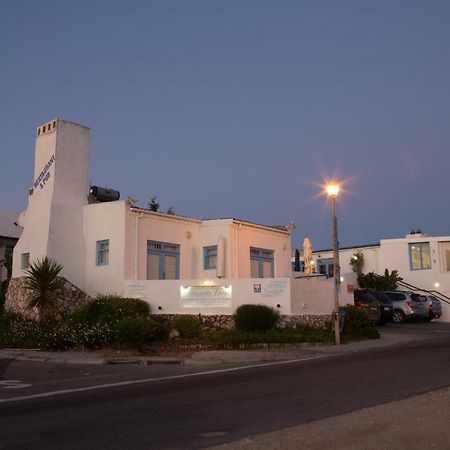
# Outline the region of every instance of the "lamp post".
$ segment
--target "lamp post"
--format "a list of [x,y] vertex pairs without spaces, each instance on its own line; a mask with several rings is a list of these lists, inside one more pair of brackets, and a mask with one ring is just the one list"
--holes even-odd
[[336,210],[336,199],[339,192],[339,185],[335,183],[331,183],[326,186],[326,190],[328,195],[331,200],[332,212],[332,221],[333,243],[333,257],[334,279],[334,312],[335,338],[336,345],[340,345],[340,337],[339,314],[339,301],[340,279],[339,250]]

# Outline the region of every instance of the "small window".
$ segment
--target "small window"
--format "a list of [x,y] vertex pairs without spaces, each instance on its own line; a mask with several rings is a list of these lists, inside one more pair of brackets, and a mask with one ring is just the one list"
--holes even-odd
[[430,246],[429,242],[424,242],[420,243],[410,243],[409,246],[410,270],[418,270],[431,269],[431,265]]
[[30,254],[28,253],[22,253],[21,256],[21,270],[25,270],[29,268],[30,266]]
[[204,247],[203,252],[204,250],[204,270],[208,270],[217,268],[217,245],[213,246]]
[[96,242],[96,264],[97,266],[108,265],[109,263],[109,240],[102,240]]

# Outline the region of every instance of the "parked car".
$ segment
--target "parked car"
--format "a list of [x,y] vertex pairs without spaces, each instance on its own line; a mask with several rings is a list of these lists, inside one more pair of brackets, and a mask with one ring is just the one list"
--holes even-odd
[[380,304],[377,299],[373,296],[367,291],[363,290],[354,290],[354,305],[360,308],[366,312],[371,322],[375,324],[379,321],[381,316],[380,309]]
[[380,304],[380,310],[381,316],[377,323],[379,325],[383,325],[388,322],[393,322],[393,314],[394,310],[393,301],[385,293],[377,291],[370,291],[370,294],[376,298]]
[[393,312],[393,319],[394,323],[401,323],[407,320],[413,320],[411,319],[421,320],[425,319],[429,314],[428,309],[427,299],[423,296],[419,294],[407,291],[386,291],[385,293],[393,302],[394,311]]
[[428,316],[423,320],[428,321],[430,321],[435,318],[440,318],[442,314],[442,306],[440,300],[433,295],[425,295],[426,301],[427,299],[428,309]]

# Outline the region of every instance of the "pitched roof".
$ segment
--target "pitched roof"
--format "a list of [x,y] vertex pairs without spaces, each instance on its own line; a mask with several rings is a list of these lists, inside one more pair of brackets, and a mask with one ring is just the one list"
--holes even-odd
[[15,238],[19,238],[21,234],[21,229],[17,226],[13,224],[18,221],[19,213],[10,211],[0,210],[0,236],[5,237]]

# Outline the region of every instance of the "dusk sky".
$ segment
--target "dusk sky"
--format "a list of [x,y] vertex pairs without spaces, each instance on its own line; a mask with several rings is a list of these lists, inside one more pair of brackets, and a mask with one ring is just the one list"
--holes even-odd
[[345,180],[344,191],[338,199],[339,238],[342,246],[374,243],[383,238],[403,237],[414,227],[434,235],[450,235],[449,177],[450,167],[450,1],[317,1],[210,0],[198,1],[37,1],[3,0],[0,18],[0,194],[0,209],[20,211],[27,207],[27,191],[33,180],[35,127],[57,117],[91,127],[90,162],[90,183],[120,190],[123,199],[132,194],[143,207],[156,194],[163,210],[173,207],[177,213],[198,218],[234,217],[264,224],[296,223],[292,245],[300,248],[304,237],[309,236],[315,249],[331,247],[331,209],[319,186],[327,179]]

